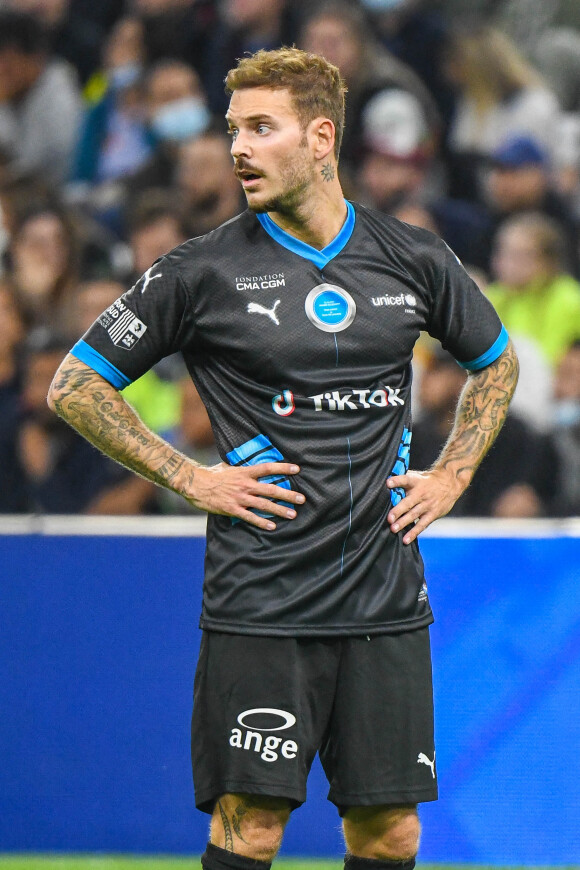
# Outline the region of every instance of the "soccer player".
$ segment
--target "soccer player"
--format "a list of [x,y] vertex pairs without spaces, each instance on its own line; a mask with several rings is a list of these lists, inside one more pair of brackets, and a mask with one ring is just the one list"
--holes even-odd
[[[416,537],[455,503],[500,429],[517,379],[517,361],[501,321],[446,245],[434,235],[344,200],[337,173],[346,92],[338,70],[321,57],[290,48],[245,56],[225,80],[231,97],[227,115],[235,170],[247,198],[248,210],[207,235],[190,240],[154,263],[131,290],[105,311],[63,361],[48,398],[53,409],[109,456],[209,512],[202,617],[203,638],[195,682],[192,745],[196,805],[212,815],[210,841],[201,860],[205,870],[267,870],[279,847],[290,812],[304,801],[306,777],[318,750],[330,784],[329,796],[343,817],[347,870],[412,870],[420,837],[416,803],[437,798],[428,625],[433,621]],[[180,350],[209,413],[223,463],[203,468],[149,431],[117,392],[165,356]],[[439,459],[429,471],[408,471],[411,434],[410,399],[412,346],[423,328],[436,337],[470,373],[458,406],[455,427]]]

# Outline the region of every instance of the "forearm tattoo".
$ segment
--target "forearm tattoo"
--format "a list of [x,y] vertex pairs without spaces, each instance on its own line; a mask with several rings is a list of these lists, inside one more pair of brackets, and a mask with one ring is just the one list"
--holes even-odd
[[148,429],[131,407],[116,390],[95,372],[69,354],[58,370],[52,385],[50,395],[56,413],[104,453],[129,469],[161,486],[172,489],[174,481],[179,472],[188,471],[184,476],[186,486],[190,485],[194,473],[191,460]]
[[447,442],[434,467],[452,470],[457,478],[461,475],[470,481],[478,466],[494,442],[506,418],[508,407],[516,387],[519,373],[519,365],[511,340],[506,349],[495,362],[480,371],[470,375],[459,400],[453,429]]

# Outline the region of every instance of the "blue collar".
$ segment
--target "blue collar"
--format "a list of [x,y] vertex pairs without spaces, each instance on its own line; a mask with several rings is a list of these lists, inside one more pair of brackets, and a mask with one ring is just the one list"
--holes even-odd
[[322,250],[318,250],[284,231],[271,219],[267,213],[260,213],[256,215],[264,230],[279,244],[296,254],[311,261],[320,269],[324,268],[329,262],[341,252],[348,242],[353,232],[355,224],[355,211],[351,203],[345,200],[347,208],[347,217],[341,229],[334,239]]

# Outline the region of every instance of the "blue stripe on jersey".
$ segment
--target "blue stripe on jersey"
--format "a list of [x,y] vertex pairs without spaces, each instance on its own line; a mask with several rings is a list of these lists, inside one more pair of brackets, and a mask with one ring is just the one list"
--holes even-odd
[[[226,454],[226,461],[233,466],[251,466],[266,462],[279,462],[285,459],[279,450],[273,446],[266,436],[260,434],[235,448]],[[286,489],[290,489],[290,483],[288,478],[274,475],[259,478],[260,483],[271,483]],[[257,515],[268,518],[273,517],[273,514],[254,509],[250,509]],[[239,522],[239,518],[231,517],[232,524]],[[289,503],[278,501],[289,508],[294,506]]]
[[[394,465],[390,476],[396,476],[405,474],[408,470],[409,464],[409,455],[412,436],[412,432],[405,427],[402,434],[396,461]],[[391,490],[391,503],[394,508],[405,496],[405,491],[401,486]]]
[[117,389],[122,390],[133,382],[97,351],[81,339],[75,344],[70,353],[95,371]]
[[472,361],[466,362],[458,362],[461,367],[471,371],[476,371],[482,369],[496,360],[506,348],[509,340],[508,334],[503,324],[501,331],[497,339],[487,351]]
[[347,208],[347,217],[341,229],[335,238],[322,250],[318,250],[284,231],[271,219],[267,213],[257,214],[256,216],[267,233],[279,244],[300,256],[312,262],[320,269],[324,268],[328,263],[342,251],[351,237],[355,224],[355,211],[351,203],[345,200]]

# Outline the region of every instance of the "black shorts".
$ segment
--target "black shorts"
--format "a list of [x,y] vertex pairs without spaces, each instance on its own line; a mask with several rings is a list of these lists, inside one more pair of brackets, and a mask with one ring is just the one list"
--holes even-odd
[[433,705],[429,632],[427,628],[393,635],[335,638],[299,638],[263,637],[204,632],[195,680],[192,726],[192,759],[196,804],[199,809],[211,813],[218,797],[227,792],[286,797],[294,809],[306,799],[306,780],[317,750],[330,785],[329,798],[343,812],[350,806],[402,805],[437,799],[433,721]]

